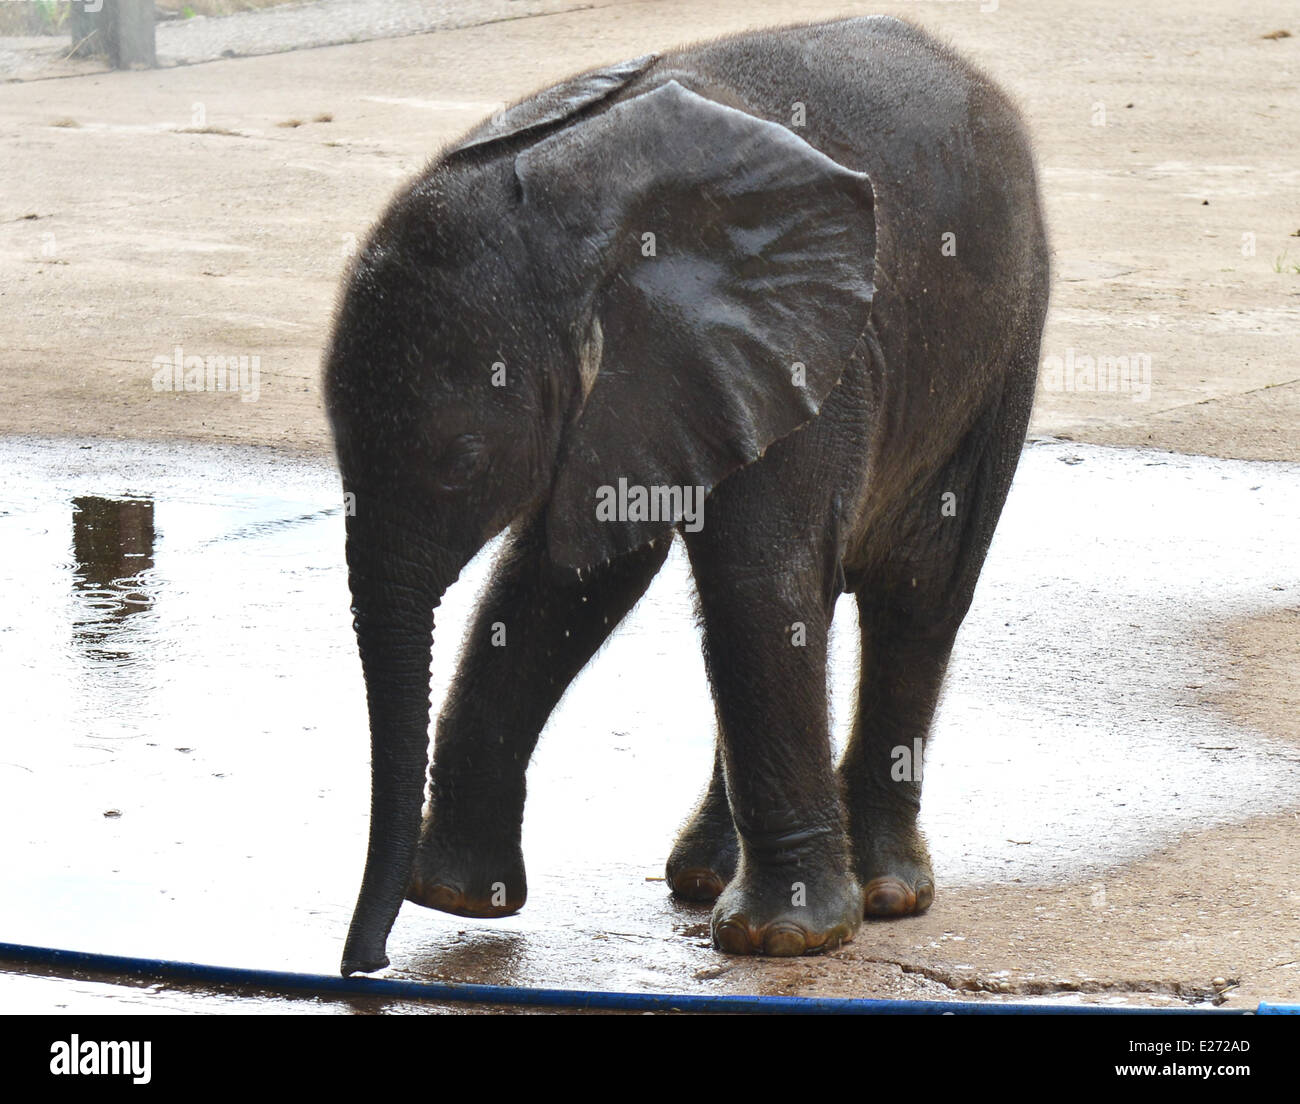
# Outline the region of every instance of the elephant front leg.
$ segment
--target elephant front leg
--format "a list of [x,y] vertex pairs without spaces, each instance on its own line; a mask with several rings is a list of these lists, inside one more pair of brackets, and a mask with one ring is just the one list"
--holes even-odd
[[820,580],[765,577],[760,584],[748,570],[716,562],[713,552],[695,547],[692,555],[704,624],[706,658],[720,719],[726,787],[739,844],[736,872],[713,907],[712,930],[714,945],[727,953],[790,956],[826,951],[852,938],[862,919],[862,895],[850,868],[842,807],[832,768],[826,713],[826,641],[829,612]]
[[543,726],[569,684],[648,587],[668,553],[668,540],[630,553],[578,578],[555,573],[547,558],[541,524],[535,524],[513,539],[480,606],[438,726],[430,774],[430,797],[406,896],[413,902],[457,915],[494,918],[519,911],[527,897],[527,885],[521,845],[526,768]]

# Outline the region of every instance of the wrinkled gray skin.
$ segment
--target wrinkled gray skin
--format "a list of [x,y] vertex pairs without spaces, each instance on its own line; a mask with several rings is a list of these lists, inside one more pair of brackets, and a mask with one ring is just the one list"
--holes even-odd
[[[520,846],[525,768],[542,726],[567,685],[647,588],[673,539],[673,517],[600,519],[600,488],[674,486],[707,491],[701,526],[680,526],[696,581],[719,728],[715,774],[667,863],[670,888],[681,897],[712,901],[714,945],[727,952],[787,955],[825,950],[851,938],[865,916],[922,912],[935,891],[926,846],[916,824],[921,788],[897,750],[925,739],[954,636],[967,607],[1025,438],[1048,291],[1048,258],[1029,143],[1014,108],[985,77],[911,25],[887,17],[750,33],[584,74],[521,102],[442,153],[388,208],[349,272],[326,359],[326,395],[345,489],[356,496],[347,524],[347,561],[371,723],[373,784],[369,854],[342,964],[344,975],[386,966],[385,942],[403,898],[460,915],[503,916],[523,906],[527,890]],[[480,607],[428,760],[429,666],[434,607],[472,555],[507,526],[510,541]],[[826,641],[835,597],[846,588],[859,600],[863,660],[855,729],[841,764],[833,765],[827,732]],[[426,766],[431,796],[421,821]]]

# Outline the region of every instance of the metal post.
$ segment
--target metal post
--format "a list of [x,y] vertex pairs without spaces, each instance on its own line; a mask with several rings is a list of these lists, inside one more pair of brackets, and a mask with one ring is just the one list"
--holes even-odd
[[74,0],[70,8],[69,22],[72,44],[71,56],[82,57],[95,55],[106,56],[113,67],[119,69],[146,67],[151,68],[156,65],[153,0]]

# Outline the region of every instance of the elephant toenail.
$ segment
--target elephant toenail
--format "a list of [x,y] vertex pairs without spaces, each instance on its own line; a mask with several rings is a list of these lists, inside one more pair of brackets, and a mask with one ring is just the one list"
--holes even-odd
[[933,901],[934,895],[934,887],[932,883],[928,882],[923,882],[918,885],[916,892],[916,904],[915,909],[918,913],[923,912],[929,908]]
[[885,916],[895,916],[909,913],[914,903],[914,898],[902,883],[893,878],[882,878],[872,881],[864,891],[866,915]]
[[809,948],[804,930],[792,924],[785,923],[770,925],[764,934],[763,949],[766,955],[777,957],[793,957],[803,955]]
[[672,889],[675,895],[687,900],[705,902],[714,900],[721,894],[724,887],[718,875],[712,871],[698,868],[693,868],[677,874],[672,881]]
[[716,948],[724,953],[740,955],[745,955],[753,953],[748,927],[744,922],[736,919],[729,919],[715,925],[713,931],[713,941]]

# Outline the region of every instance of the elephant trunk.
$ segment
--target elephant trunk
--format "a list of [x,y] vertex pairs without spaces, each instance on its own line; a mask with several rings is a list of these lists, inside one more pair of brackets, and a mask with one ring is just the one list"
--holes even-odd
[[364,499],[358,517],[348,517],[347,555],[355,628],[367,693],[372,759],[372,788],[369,842],[363,879],[344,949],[341,971],[344,976],[381,969],[388,964],[386,941],[404,897],[418,837],[428,756],[429,693],[434,610],[460,567],[429,543],[428,527],[396,516],[397,511],[383,510],[379,517],[367,518]]

